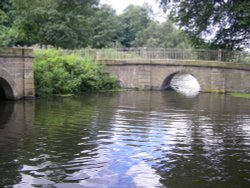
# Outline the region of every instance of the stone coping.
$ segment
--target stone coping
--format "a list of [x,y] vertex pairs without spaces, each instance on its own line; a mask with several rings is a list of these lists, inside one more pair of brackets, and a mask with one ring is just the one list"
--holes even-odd
[[33,49],[31,48],[0,48],[0,57],[28,57],[33,58]]
[[245,70],[249,71],[250,69],[250,64],[235,63],[229,62],[216,61],[196,60],[188,60],[168,59],[133,59],[121,60],[123,59],[110,60],[104,59],[106,60],[97,60],[109,66],[116,65],[156,65],[161,66],[159,65],[180,66],[192,66],[199,67],[216,68],[235,69]]

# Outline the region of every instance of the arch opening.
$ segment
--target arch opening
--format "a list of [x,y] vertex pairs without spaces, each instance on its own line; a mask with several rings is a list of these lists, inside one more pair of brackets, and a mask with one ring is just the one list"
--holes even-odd
[[0,100],[14,100],[14,94],[12,89],[9,83],[4,79],[0,77]]
[[179,93],[183,94],[187,96],[197,96],[200,91],[200,85],[196,78],[190,74],[188,73],[181,72],[177,72],[168,76],[164,81],[162,85],[162,90],[173,90]]

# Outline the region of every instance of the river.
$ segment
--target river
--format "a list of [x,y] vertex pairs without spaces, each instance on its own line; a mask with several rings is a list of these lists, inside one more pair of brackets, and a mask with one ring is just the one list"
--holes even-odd
[[194,97],[186,97],[173,91],[162,92],[158,91],[124,91],[115,93],[86,94],[73,97],[38,99],[32,101],[2,102],[0,104],[0,187],[28,188],[33,187],[80,188],[84,187],[103,188],[144,188],[164,187],[173,188],[200,188],[204,187],[223,188],[250,187],[250,100],[232,97],[228,95],[201,93]]

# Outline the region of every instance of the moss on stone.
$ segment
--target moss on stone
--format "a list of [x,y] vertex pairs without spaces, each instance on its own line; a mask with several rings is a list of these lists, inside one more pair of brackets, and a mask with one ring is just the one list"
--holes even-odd
[[250,99],[250,93],[230,93],[228,94],[234,97],[238,97],[243,98]]

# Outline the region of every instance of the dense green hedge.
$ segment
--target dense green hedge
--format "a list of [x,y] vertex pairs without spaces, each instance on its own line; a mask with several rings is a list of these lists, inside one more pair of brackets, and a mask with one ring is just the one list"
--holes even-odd
[[84,91],[90,91],[109,90],[113,89],[118,88],[118,84],[116,80],[109,75],[109,74],[105,72],[102,65],[95,62],[89,57],[83,57],[73,54],[65,54],[59,50],[49,49],[44,50],[35,50],[34,55],[34,71],[35,83],[36,95],[39,96],[63,95],[72,94],[77,94]]

